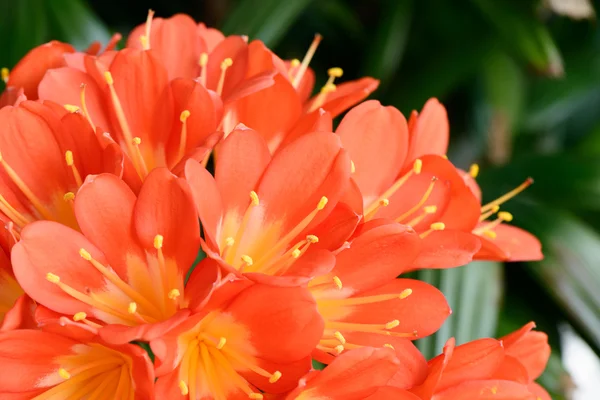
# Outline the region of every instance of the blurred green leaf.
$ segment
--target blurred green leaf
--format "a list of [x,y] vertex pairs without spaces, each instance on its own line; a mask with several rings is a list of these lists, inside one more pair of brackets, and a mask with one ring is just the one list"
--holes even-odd
[[199,249],[197,256],[193,264],[190,269],[189,269],[184,281],[187,285],[187,281],[188,281],[190,276],[199,263],[205,258],[206,258],[206,253],[201,249]]
[[97,41],[105,44],[110,38],[110,33],[106,27],[89,8],[85,3],[79,0],[54,0],[49,2],[45,2],[47,11],[47,16],[55,31],[53,33],[56,38],[70,43],[79,50],[85,50],[92,42]]
[[222,31],[227,34],[236,34],[247,35],[252,39],[260,39],[268,46],[272,47],[276,45],[288,31],[299,15],[310,5],[313,0],[296,0],[292,1],[266,0],[259,1],[255,0],[242,0],[229,15],[223,24]]
[[396,73],[400,65],[408,37],[412,14],[413,0],[388,0],[383,3],[381,12],[382,18],[377,31],[370,41],[372,45],[368,47],[364,67],[365,74],[380,79],[382,88],[385,88],[387,83]]
[[12,67],[32,48],[44,42],[48,36],[48,28],[47,19],[44,11],[43,0],[24,0],[17,2],[3,2],[0,6],[0,50],[0,59],[3,66]]
[[453,311],[440,330],[430,337],[419,340],[417,344],[426,357],[430,358],[440,353],[445,342],[451,337],[455,337],[458,344],[484,337],[494,337],[498,320],[502,290],[502,264],[493,262],[473,262],[463,267],[444,270],[426,270],[417,272],[417,278],[426,281],[440,289],[446,297]]
[[489,0],[471,0],[476,4],[483,14],[496,29],[499,35],[510,48],[514,49],[517,53],[531,64],[534,68],[551,76],[561,76],[563,72],[563,65],[561,56],[548,30],[535,16],[533,12],[528,13],[525,7],[517,2]]

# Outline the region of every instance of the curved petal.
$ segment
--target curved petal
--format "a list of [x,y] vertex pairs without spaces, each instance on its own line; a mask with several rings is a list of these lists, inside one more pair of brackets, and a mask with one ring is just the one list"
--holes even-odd
[[481,238],[473,234],[454,230],[433,231],[422,240],[422,247],[420,253],[412,264],[410,269],[440,269],[451,268],[465,265],[470,262],[481,247]]
[[503,343],[506,351],[506,355],[516,358],[526,369],[529,375],[530,382],[537,379],[543,372],[547,364],[551,351],[548,341],[548,337],[545,333],[537,331],[530,331],[536,324],[530,323],[522,328],[500,339]]
[[473,381],[467,381],[443,391],[436,393],[431,400],[461,400],[465,399],[480,400],[536,400],[536,396],[530,392],[526,386],[515,382],[498,380],[477,380]]
[[191,191],[189,186],[185,179],[174,176],[165,168],[157,168],[150,173],[144,182],[133,211],[136,234],[143,248],[154,251],[156,235],[161,235],[163,239],[162,249],[165,259],[174,260],[181,276],[184,277],[196,258],[200,245],[200,229]]
[[[370,95],[374,91],[376,90],[380,81],[369,77],[365,77],[360,79],[339,84],[334,92],[327,94],[327,97],[324,103],[319,107],[331,114],[333,119],[354,105],[358,103]],[[315,105],[316,98],[313,98],[305,108],[309,110]]]
[[363,400],[387,400],[391,399],[400,400],[421,400],[419,397],[409,392],[389,386],[385,386],[380,388],[374,393]]
[[536,383],[532,383],[528,385],[528,387],[529,391],[535,395],[536,395],[536,400],[552,400],[551,397],[546,390]]
[[321,132],[333,132],[333,122],[331,114],[320,108],[319,109],[304,115],[298,120],[294,126],[285,136],[278,149],[282,148],[307,133],[320,131]]
[[65,65],[64,54],[75,52],[75,49],[69,44],[56,41],[52,41],[41,45],[31,50],[23,57],[10,73],[7,86],[19,88],[23,88],[25,96],[30,100],[36,100],[38,97],[38,85],[47,71],[53,68],[61,67]]
[[209,55],[208,62],[206,66],[207,73],[206,80],[206,87],[211,90],[217,91],[219,81],[222,73],[221,64],[227,58],[231,58],[232,64],[226,71],[221,97],[226,99],[235,93],[236,88],[245,78],[248,65],[248,43],[240,36],[230,36],[218,43]]
[[383,107],[378,101],[372,100],[363,103],[355,107],[346,114],[336,130],[339,135],[355,166],[355,170],[352,176],[365,197],[377,197],[393,184],[402,168],[408,149],[408,130],[405,117],[394,107]]
[[499,252],[492,252],[493,246],[498,248],[507,255],[506,261],[535,261],[543,259],[543,254],[541,248],[541,242],[532,234],[524,230],[514,226],[502,223],[493,230],[496,235],[494,239],[490,239],[482,237],[481,242],[489,242],[484,245],[482,250],[487,250],[487,253],[480,252],[474,257],[480,259],[498,259]]
[[435,98],[431,98],[425,104],[415,123],[410,132],[410,150],[408,151],[407,162],[411,162],[417,158],[429,154],[446,155],[449,139],[449,125],[447,113],[445,107]]

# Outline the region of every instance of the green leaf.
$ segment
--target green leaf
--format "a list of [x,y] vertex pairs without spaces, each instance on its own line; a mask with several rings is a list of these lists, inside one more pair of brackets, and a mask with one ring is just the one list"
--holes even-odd
[[366,75],[372,76],[381,80],[381,87],[385,88],[387,83],[396,73],[400,65],[408,37],[412,14],[413,4],[413,0],[389,0],[383,2],[381,13],[382,17],[374,37],[369,41],[373,44],[367,48],[364,70]]
[[531,64],[534,68],[551,76],[561,76],[563,72],[563,65],[561,55],[548,30],[535,16],[532,11],[517,2],[489,0],[471,0],[478,8],[496,30],[499,37],[522,58]]
[[186,285],[189,279],[189,278],[194,270],[201,261],[205,258],[206,258],[206,253],[201,249],[199,249],[197,256],[193,264],[189,270],[185,278],[184,282]]
[[13,67],[30,49],[47,41],[48,33],[48,28],[47,19],[44,12],[43,0],[24,0],[16,2],[3,2],[0,6],[0,59],[2,66]]
[[56,38],[70,43],[79,50],[85,50],[92,42],[97,41],[105,44],[110,38],[110,33],[106,27],[90,9],[85,3],[79,0],[54,0],[50,2],[46,2],[47,16],[55,30],[54,34]]
[[313,0],[297,0],[291,1],[269,0],[242,0],[230,14],[223,24],[222,31],[227,34],[236,34],[247,35],[252,39],[260,39],[269,47],[275,46],[289,30],[291,26],[301,13],[310,5]]
[[426,357],[430,358],[440,353],[445,342],[451,337],[455,337],[458,344],[484,337],[494,337],[498,320],[500,304],[503,289],[502,278],[502,264],[493,262],[473,262],[466,266],[444,270],[426,270],[417,272],[417,278],[437,286],[445,295],[453,311],[440,330],[430,337],[419,340],[417,344]]

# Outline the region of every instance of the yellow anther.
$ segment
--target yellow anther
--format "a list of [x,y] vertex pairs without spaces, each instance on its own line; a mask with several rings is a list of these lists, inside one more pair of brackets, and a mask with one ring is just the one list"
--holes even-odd
[[500,206],[498,205],[494,205],[493,207],[492,205],[491,211],[494,213],[498,212],[500,208]]
[[60,278],[59,276],[52,273],[47,273],[46,278],[49,282],[54,283],[56,284],[60,282]]
[[72,192],[68,192],[64,194],[63,199],[65,201],[73,201],[75,197],[75,194]]
[[1,77],[4,82],[7,83],[9,79],[9,69],[5,67],[2,67],[0,71]]
[[221,349],[224,347],[227,341],[225,337],[221,337],[219,340],[218,344],[217,344],[216,348],[220,350]]
[[448,156],[445,154],[441,156],[443,157],[442,158],[446,159],[447,160],[448,160]]
[[337,86],[335,84],[331,83],[327,83],[321,88],[320,93],[325,94],[335,92],[335,91],[337,88]]
[[81,248],[79,251],[79,255],[84,259],[88,261],[92,260],[92,258],[91,254],[87,251],[85,249]]
[[419,174],[421,173],[422,167],[422,160],[420,159],[416,159],[413,164],[413,172],[418,175]]
[[104,76],[106,83],[110,86],[111,86],[115,83],[114,82],[112,75],[110,71],[106,71],[104,72]]
[[496,388],[495,386],[491,388],[491,393],[495,395],[496,393],[497,395],[498,388],[497,390],[497,386]]
[[206,66],[208,62],[208,58],[209,58],[207,53],[204,52],[200,54],[199,62],[198,63],[200,67],[204,67]]
[[235,239],[232,237],[227,237],[225,240],[225,246],[230,247],[234,245],[235,243]]
[[161,235],[159,234],[154,237],[153,244],[155,249],[160,249],[163,247],[164,237]]
[[342,68],[337,67],[333,67],[333,68],[328,69],[328,74],[330,77],[334,77],[338,78],[342,76],[343,75],[343,71]]
[[511,213],[504,211],[500,212],[498,212],[498,218],[499,218],[504,221],[509,222],[513,220],[513,216]]
[[437,223],[432,223],[430,226],[431,229],[437,231],[441,231],[445,229],[445,224],[442,222],[435,222]]
[[253,392],[248,395],[249,399],[262,399],[264,398],[262,394]]
[[190,115],[191,114],[189,110],[183,110],[180,115],[180,120],[182,123],[185,122]]
[[258,206],[260,203],[259,197],[255,191],[251,191],[250,194],[251,201],[253,206]]
[[404,299],[408,297],[413,293],[412,289],[408,288],[402,291],[399,296],[400,299]]
[[59,368],[58,373],[60,377],[66,380],[70,379],[71,377],[70,373],[65,369],[63,368]]
[[298,59],[294,59],[290,61],[290,66],[293,68],[298,67],[301,63],[302,62]]
[[270,383],[274,383],[278,381],[281,378],[282,374],[280,371],[275,371],[269,379],[269,380]]
[[137,304],[134,302],[130,302],[128,306],[128,313],[131,314],[135,314],[137,311]]
[[147,36],[145,35],[141,35],[139,38],[140,41],[143,48],[144,49],[149,49],[149,41]]
[[426,214],[433,214],[437,212],[437,206],[433,205],[429,206],[426,206],[423,208]]
[[241,256],[242,261],[249,266],[253,265],[253,260],[249,255],[245,255],[245,254]]
[[328,198],[324,196],[320,199],[320,200],[317,207],[318,210],[323,210],[327,204],[328,202]]
[[179,290],[177,289],[171,289],[173,290],[169,291],[168,296],[169,299],[174,300],[178,298],[181,295]]
[[482,233],[482,234],[488,238],[493,240],[494,239],[497,237],[497,233],[491,230],[487,230]]
[[392,329],[396,327],[400,324],[399,320],[394,320],[385,324],[385,328],[388,329]]
[[80,111],[80,108],[78,106],[70,104],[66,104],[65,103],[64,108],[71,113],[74,113]]
[[343,345],[338,345],[334,347],[335,350],[338,355],[342,353],[344,350],[345,349]]
[[132,139],[132,143],[135,145],[139,145],[138,146],[140,145],[142,141],[141,142],[141,138],[137,137],[135,137]]
[[354,163],[351,159],[351,172],[353,175],[356,171],[356,168]]
[[341,279],[337,276],[335,276],[334,275],[333,280],[337,288],[340,290],[344,287],[343,286]]
[[182,380],[180,380],[178,384],[181,394],[184,396],[188,395],[189,391],[187,384]]
[[84,312],[79,312],[75,314],[74,313],[73,320],[77,322],[78,322],[83,320],[87,318],[87,314]]
[[314,244],[319,242],[319,238],[315,235],[307,235],[306,238],[307,241]]
[[72,151],[69,150],[65,152],[65,159],[67,166],[72,166],[74,163],[73,155]]
[[292,257],[295,258],[299,258],[301,254],[301,251],[298,249],[294,249],[292,253]]
[[228,68],[232,66],[233,62],[234,61],[230,58],[226,58],[222,61],[221,65],[221,69],[223,70]]
[[346,344],[346,340],[344,336],[343,336],[341,332],[337,331],[334,333],[334,337],[342,344]]
[[472,178],[476,178],[478,176],[480,169],[478,164],[472,164],[469,169],[469,174]]
[[394,349],[394,347],[390,344],[384,344],[383,347],[390,348],[390,349]]
[[387,207],[390,203],[389,199],[382,199],[379,201],[379,205],[383,207]]

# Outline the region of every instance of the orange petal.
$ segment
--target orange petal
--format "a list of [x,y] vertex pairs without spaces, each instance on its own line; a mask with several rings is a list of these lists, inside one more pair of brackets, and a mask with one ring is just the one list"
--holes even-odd
[[321,108],[310,113],[306,114],[299,119],[294,126],[285,136],[278,149],[283,147],[307,133],[320,131],[325,132],[333,132],[333,121],[330,113],[326,112]]
[[387,400],[391,399],[400,400],[421,400],[419,397],[409,392],[389,386],[385,386],[380,388],[373,394],[365,398],[365,400]]
[[431,98],[425,104],[415,123],[410,132],[410,149],[406,161],[410,163],[416,159],[425,155],[430,154],[445,155],[447,151],[449,136],[449,124],[446,110],[442,104],[435,98]]
[[[493,229],[497,236],[493,239],[481,238],[482,243],[487,242],[482,246],[482,250],[475,257],[476,259],[493,260],[520,261],[535,261],[543,259],[543,254],[541,250],[541,243],[534,235],[520,228],[504,223]],[[499,258],[504,254],[505,258]]]
[[367,197],[377,197],[393,184],[402,168],[408,149],[408,130],[405,117],[394,107],[383,107],[378,101],[372,100],[356,106],[345,115],[336,131],[340,136],[344,147],[348,152],[355,166],[355,170],[352,177],[358,185],[363,195]]
[[535,325],[533,323],[529,323],[522,328],[500,339],[503,342],[507,355],[515,358],[525,367],[528,373],[530,381],[537,379],[542,373],[546,367],[551,351],[548,341],[548,337],[545,333],[531,330]]
[[528,384],[530,381],[528,372],[524,365],[518,359],[507,354],[504,358],[502,363],[493,375],[494,379],[504,380],[508,380],[524,384]]
[[191,191],[186,181],[173,175],[165,168],[157,168],[151,172],[145,180],[134,208],[134,220],[136,233],[142,246],[146,249],[154,249],[154,243],[156,235],[162,235],[163,239],[162,251],[166,259],[170,259],[175,261],[180,273],[184,277],[196,258],[200,245],[200,229]]
[[0,331],[5,331],[19,329],[33,329],[37,328],[37,324],[33,316],[35,310],[37,306],[33,300],[27,295],[24,294],[17,298],[11,309],[6,312],[3,319],[0,322]]
[[[176,14],[169,18],[153,18],[151,28],[149,42],[150,47],[154,53],[158,56],[166,68],[170,80],[181,77],[188,78],[196,78],[199,74],[198,62],[202,48],[202,44],[200,38],[197,34],[197,26],[194,20],[187,15],[183,14]],[[146,25],[142,24],[135,28],[128,37],[127,44],[128,48],[142,49],[142,43],[140,37],[145,34]]]
[[264,138],[257,132],[240,124],[218,147],[218,155],[215,165],[215,181],[223,200],[223,208],[228,211],[236,211],[242,216],[248,205],[250,192],[256,189],[257,183],[272,158]]
[[227,69],[221,96],[227,103],[227,98],[234,94],[236,88],[245,78],[248,65],[248,43],[240,36],[230,36],[219,43],[209,55],[207,66],[207,83],[206,87],[211,90],[216,91],[221,74],[221,64],[227,58],[232,58],[232,65]]
[[327,219],[313,229],[314,234],[319,238],[319,242],[313,245],[314,247],[326,249],[333,251],[338,249],[348,240],[355,230],[360,220],[361,216],[344,203],[338,203],[329,215]]
[[536,396],[536,400],[552,400],[551,397],[547,391],[538,384],[534,382],[528,385],[528,390]]
[[225,39],[224,35],[219,30],[212,28],[207,28],[205,24],[199,23],[197,26],[197,33],[204,43],[207,52],[211,53],[219,43]]
[[[320,108],[330,113],[333,119],[349,108],[363,100],[376,90],[379,84],[378,80],[369,77],[365,77],[354,81],[345,82],[337,86],[336,90],[328,94],[325,102]],[[310,109],[314,99],[313,98],[304,109]]]
[[63,54],[75,52],[75,49],[69,44],[56,41],[51,41],[35,48],[28,52],[11,71],[7,85],[12,87],[23,88],[25,96],[32,101],[38,99],[38,92],[37,88],[45,73],[52,68],[58,68],[65,65]]
[[510,381],[494,380],[478,380],[474,381],[467,381],[443,391],[437,393],[431,400],[462,400],[466,399],[479,400],[536,400],[536,396],[529,391],[526,385]]
[[422,249],[415,261],[411,264],[411,269],[441,269],[457,267],[468,264],[481,247],[481,242],[480,237],[472,234],[455,230],[433,231],[422,240]]

